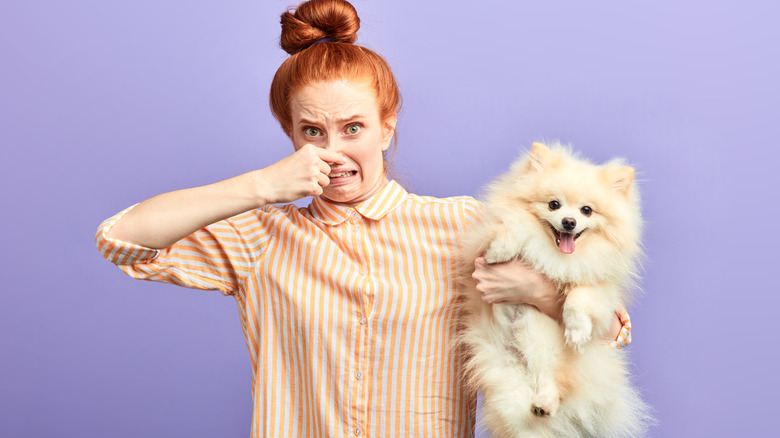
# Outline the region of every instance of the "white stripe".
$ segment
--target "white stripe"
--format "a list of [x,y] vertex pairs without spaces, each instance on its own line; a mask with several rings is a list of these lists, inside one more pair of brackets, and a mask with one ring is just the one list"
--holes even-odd
[[[239,289],[236,297],[249,352],[253,358],[254,400],[254,436],[354,436],[355,427],[364,428],[364,436],[436,436],[466,432],[469,421],[462,388],[455,378],[456,364],[447,346],[452,336],[453,310],[444,306],[454,298],[452,268],[455,241],[467,219],[475,216],[478,204],[466,198],[439,199],[406,195],[401,189],[384,191],[364,205],[361,231],[353,232],[349,220],[330,227],[311,217],[311,212],[290,206],[249,212],[216,224],[159,255],[159,260],[126,267],[132,276],[203,288],[227,289],[234,282]],[[98,235],[95,240],[105,257],[132,263],[155,252]],[[339,221],[346,209],[324,203],[318,207]],[[294,277],[301,269],[322,273],[322,281],[313,275]],[[370,277],[363,277],[360,264],[370,268]],[[229,265],[216,267],[212,261],[224,259]],[[358,324],[363,310],[368,320],[366,325]],[[100,231],[108,231],[110,221],[101,224]],[[354,378],[357,370],[365,372],[361,380]],[[385,217],[376,222],[370,216]],[[410,224],[404,228],[401,218]]]

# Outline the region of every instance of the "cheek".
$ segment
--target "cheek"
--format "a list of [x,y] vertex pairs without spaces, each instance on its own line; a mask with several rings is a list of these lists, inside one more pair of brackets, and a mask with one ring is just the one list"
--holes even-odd
[[384,157],[380,144],[373,142],[367,142],[359,148],[355,150],[354,155],[355,158],[362,167],[383,167]]
[[546,204],[544,205],[535,203],[527,209],[530,211],[537,217],[544,220],[552,220],[552,212],[547,208]]
[[293,146],[296,151],[302,147],[304,143],[300,140],[300,135],[294,132],[293,132],[290,137]]

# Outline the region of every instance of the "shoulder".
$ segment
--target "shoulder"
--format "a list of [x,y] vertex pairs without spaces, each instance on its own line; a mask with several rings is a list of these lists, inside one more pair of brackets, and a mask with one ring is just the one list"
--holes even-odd
[[476,210],[480,210],[483,208],[481,203],[473,197],[467,196],[456,196],[441,198],[412,194],[408,194],[408,202],[419,205],[426,205],[435,208],[457,207],[467,211]]
[[456,196],[440,198],[436,197],[412,194],[408,194],[406,202],[406,207],[424,214],[435,216],[439,218],[447,218],[462,223],[472,223],[474,219],[482,214],[483,208],[482,203],[470,196]]
[[267,228],[282,222],[307,220],[311,215],[307,208],[299,207],[293,204],[272,204],[256,209],[250,210],[222,221],[218,222],[231,227],[243,230],[249,230],[259,228]]

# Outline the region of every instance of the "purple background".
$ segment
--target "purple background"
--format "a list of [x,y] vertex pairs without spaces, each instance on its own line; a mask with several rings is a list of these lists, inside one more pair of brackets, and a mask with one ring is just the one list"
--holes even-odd
[[[367,1],[354,1],[364,23],[358,41],[384,55],[395,70],[404,96],[395,169],[410,191],[439,196],[473,194],[535,139],[561,139],[597,161],[623,155],[641,171],[648,257],[642,296],[631,309],[636,341],[630,348],[637,379],[661,423],[651,437],[696,437],[771,436],[779,427],[774,323],[777,307],[778,152],[780,104],[778,6],[766,1],[567,1],[541,2]],[[251,406],[250,364],[233,300],[219,294],[131,280],[97,254],[92,237],[101,220],[131,204],[163,191],[208,183],[268,165],[291,152],[290,144],[269,113],[266,97],[272,75],[286,55],[278,46],[278,18],[288,1],[137,0],[132,2],[5,0],[0,4],[0,164],[3,250],[0,291],[0,437],[220,437],[249,435]]]

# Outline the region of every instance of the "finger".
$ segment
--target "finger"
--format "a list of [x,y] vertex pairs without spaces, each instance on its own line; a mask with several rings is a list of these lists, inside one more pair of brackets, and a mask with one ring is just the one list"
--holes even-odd
[[315,148],[318,157],[327,163],[336,164],[345,164],[346,160],[343,154],[331,150],[320,148]]
[[317,150],[322,149],[310,143],[307,143],[302,146],[296,150],[296,152],[303,154],[313,153],[314,154],[318,156],[317,151]]
[[623,327],[622,321],[618,318],[613,318],[608,334],[606,336],[608,341],[613,341],[617,340],[620,336],[621,331]]
[[330,181],[329,177],[325,174],[320,173],[316,176],[319,187],[324,187],[328,186]]
[[331,170],[331,166],[327,163],[324,161],[320,160],[319,165],[319,169],[321,174],[327,176],[330,174]]

